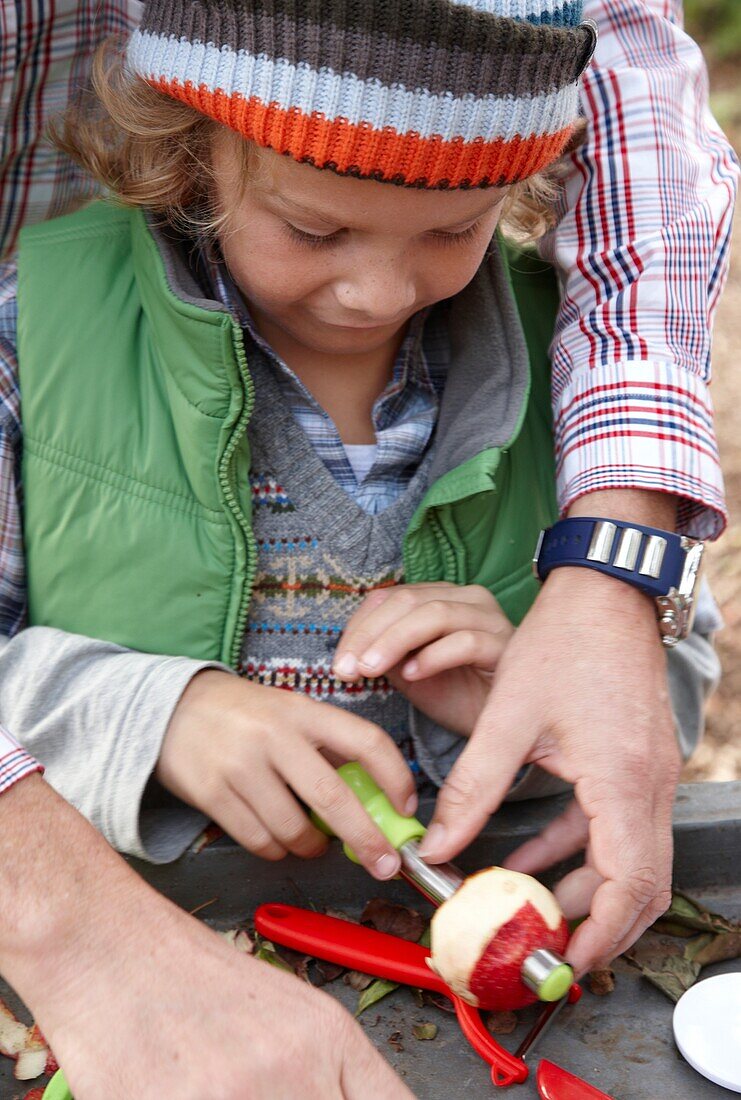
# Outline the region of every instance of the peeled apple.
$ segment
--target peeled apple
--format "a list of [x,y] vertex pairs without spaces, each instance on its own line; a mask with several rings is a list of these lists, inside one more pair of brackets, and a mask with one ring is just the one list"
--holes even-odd
[[461,886],[434,914],[431,924],[431,954],[429,964],[459,997],[476,1007],[494,1011],[514,1010],[536,1001],[537,997],[521,980],[521,970],[525,959],[537,949],[546,949],[561,954],[565,949],[569,936],[567,923],[552,893],[531,876],[499,867],[493,867],[468,877]]

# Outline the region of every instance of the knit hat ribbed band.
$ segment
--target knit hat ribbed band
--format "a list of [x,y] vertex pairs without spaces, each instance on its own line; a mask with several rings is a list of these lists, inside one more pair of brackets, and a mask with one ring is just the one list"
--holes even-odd
[[580,24],[582,0],[174,0],[147,0],[141,27],[133,33],[128,49],[128,66],[148,83],[235,130],[248,139],[300,161],[348,175],[425,188],[469,188],[509,184],[540,171],[562,153],[578,116],[578,81],[593,52],[596,34],[591,24]]

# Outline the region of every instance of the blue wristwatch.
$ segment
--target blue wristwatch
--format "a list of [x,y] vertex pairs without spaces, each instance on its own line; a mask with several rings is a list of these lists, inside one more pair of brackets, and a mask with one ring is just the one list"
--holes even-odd
[[650,527],[591,517],[575,517],[561,520],[541,533],[533,560],[535,576],[544,581],[552,569],[562,566],[584,566],[628,583],[655,599],[660,633],[664,645],[672,647],[688,635],[692,627],[699,587],[704,549],[704,542]]

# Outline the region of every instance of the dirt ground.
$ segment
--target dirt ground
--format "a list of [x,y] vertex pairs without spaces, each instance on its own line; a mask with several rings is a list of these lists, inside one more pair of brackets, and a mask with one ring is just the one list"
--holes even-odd
[[[741,207],[740,203],[735,220],[730,276],[716,317],[713,350],[713,375],[712,394],[716,412],[716,423],[730,511],[730,523],[722,538],[710,547],[708,569],[710,582],[725,619],[725,628],[717,635],[717,645],[723,667],[723,678],[718,691],[709,704],[706,737],[682,776],[685,781],[741,779],[741,363]],[[737,151],[741,152],[741,66],[734,69],[729,64],[720,73],[710,73],[714,109]]]

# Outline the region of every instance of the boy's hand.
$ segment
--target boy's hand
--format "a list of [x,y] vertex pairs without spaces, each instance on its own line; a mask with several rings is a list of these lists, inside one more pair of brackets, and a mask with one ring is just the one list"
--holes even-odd
[[451,731],[469,736],[489,695],[494,671],[514,629],[489,591],[480,585],[459,586],[442,581],[376,590],[367,597],[347,625],[335,654],[334,673],[345,681],[384,675],[421,711]]
[[295,796],[312,808],[352,848],[369,873],[380,879],[392,878],[399,871],[400,857],[369,818],[356,797],[337,774],[324,752],[335,762],[358,760],[387,794],[398,812],[413,815],[417,804],[413,776],[394,742],[376,725],[344,711],[280,689],[253,684],[228,673],[208,669],[196,675],[186,689],[170,721],[155,773],[157,779],[176,796],[207,813],[245,848],[267,859],[280,859],[289,852],[309,859],[324,852],[328,839],[313,826]]

